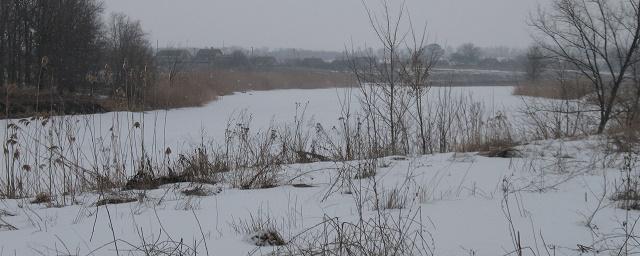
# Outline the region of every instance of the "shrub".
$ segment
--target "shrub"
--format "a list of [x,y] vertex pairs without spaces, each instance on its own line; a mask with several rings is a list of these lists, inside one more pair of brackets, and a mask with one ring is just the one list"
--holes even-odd
[[287,244],[278,230],[282,228],[272,216],[260,209],[259,209],[256,214],[250,213],[249,218],[247,219],[236,220],[230,224],[233,230],[238,234],[246,236],[246,240],[257,246],[279,246]]
[[109,195],[104,198],[97,201],[95,205],[98,206],[102,206],[112,204],[121,204],[133,202],[138,201],[138,199],[130,197],[126,195]]
[[42,192],[40,193],[38,193],[34,199],[34,200],[31,201],[32,204],[51,203],[52,201],[52,199],[50,195],[46,193]]

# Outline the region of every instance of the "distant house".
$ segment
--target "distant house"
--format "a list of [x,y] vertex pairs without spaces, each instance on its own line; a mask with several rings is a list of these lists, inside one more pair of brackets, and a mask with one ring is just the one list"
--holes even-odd
[[225,54],[216,58],[214,61],[214,65],[215,67],[224,68],[233,68],[246,67],[250,64],[249,59],[242,51],[238,50],[237,50],[229,54]]
[[348,59],[336,59],[332,61],[330,65],[332,69],[337,70],[349,70],[347,69],[351,68],[351,64]]
[[378,60],[374,57],[364,57],[360,56],[362,57],[355,57],[347,61],[350,63],[348,64],[353,66],[354,65],[357,67],[361,68],[365,67],[369,67],[378,63]]
[[214,66],[221,68],[226,68],[234,66],[234,60],[233,56],[229,55],[224,55],[220,56],[214,60]]
[[182,63],[187,62],[192,60],[192,55],[189,50],[183,49],[164,49],[157,52],[155,57],[157,62],[161,65],[165,65],[175,63]]
[[271,56],[258,56],[256,57],[251,57],[250,60],[251,64],[257,67],[270,67],[276,65],[276,58]]
[[313,68],[325,68],[327,64],[323,59],[319,58],[304,58],[301,62],[301,66]]
[[213,63],[216,58],[218,58],[223,55],[223,52],[219,49],[211,48],[207,48],[209,49],[202,49],[198,50],[195,57],[194,58],[194,62],[199,63]]

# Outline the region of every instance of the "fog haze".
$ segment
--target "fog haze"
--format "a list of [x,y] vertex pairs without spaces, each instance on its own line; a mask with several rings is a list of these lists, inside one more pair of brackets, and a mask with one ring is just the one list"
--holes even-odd
[[[105,2],[107,12],[122,12],[142,21],[145,28],[150,34],[150,39],[158,43],[160,47],[197,47],[231,45],[246,47],[299,48],[322,50],[342,50],[351,39],[357,45],[374,42],[375,36],[370,30],[366,13],[360,0],[189,0],[182,1],[168,0],[109,0]],[[470,42],[483,46],[494,46],[525,47],[530,41],[526,20],[529,12],[537,6],[536,0],[407,0],[406,4],[414,23],[428,21],[430,38],[442,44],[453,45]],[[379,1],[367,0],[367,5],[374,9],[379,9]],[[398,5],[401,1],[389,1]]]

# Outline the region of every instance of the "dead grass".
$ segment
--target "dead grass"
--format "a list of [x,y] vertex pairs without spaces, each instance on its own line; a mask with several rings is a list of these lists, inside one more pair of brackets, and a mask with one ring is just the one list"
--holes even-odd
[[472,128],[471,131],[478,131],[476,132],[463,131],[470,134],[462,137],[467,139],[461,141],[459,145],[456,148],[456,152],[482,152],[491,157],[512,157],[516,155],[513,147],[518,144],[513,135],[513,128],[510,119],[505,115],[499,112],[498,114],[481,122],[482,123],[481,128]]
[[619,208],[629,210],[640,210],[640,179],[638,179],[638,154],[631,152],[625,152],[623,159],[622,168],[623,174],[616,187],[615,192],[611,198],[611,200],[617,203]]
[[247,236],[246,239],[253,244],[257,246],[281,246],[287,244],[280,231],[284,228],[276,219],[267,212],[260,208],[256,213],[250,213],[248,218],[234,220],[230,225],[233,230],[238,234]]
[[613,145],[616,152],[634,152],[639,150],[640,146],[640,126],[626,126],[624,127],[617,127],[613,128],[608,131],[608,136],[610,139],[610,141]]
[[119,195],[117,196],[112,196],[104,198],[96,202],[96,206],[101,206],[113,204],[121,204],[133,202],[139,200],[128,196]]
[[199,185],[191,188],[187,188],[181,191],[181,195],[182,194],[186,196],[200,196],[198,197],[207,196],[211,194],[211,193],[201,185]]
[[521,151],[511,147],[503,147],[505,148],[500,148],[487,151],[483,151],[479,153],[479,155],[492,158],[519,158],[523,156]]
[[357,164],[351,165],[346,165],[342,168],[345,168],[348,170],[345,170],[353,173],[353,179],[366,179],[375,177],[377,173],[376,162],[375,160],[366,160],[364,161],[358,161]]
[[0,88],[0,118],[6,118],[8,105],[9,106],[8,117],[14,118],[21,117],[72,114],[83,114],[100,113],[112,111],[134,111],[203,106],[221,96],[239,92],[254,90],[297,89],[309,89],[343,87],[353,84],[354,80],[349,73],[323,70],[279,68],[267,70],[219,70],[219,69],[177,72],[170,76],[168,72],[159,74],[154,85],[147,88],[142,99],[136,100],[134,104],[128,103],[125,98],[114,95],[105,89],[91,93],[87,90],[81,93],[70,93],[62,94],[43,89],[39,90],[34,87],[18,87],[14,85],[8,85]]
[[30,202],[33,204],[51,203],[52,201],[52,199],[50,195],[46,193],[42,192],[40,193],[38,193],[35,198]]
[[35,116],[46,117],[52,115],[102,113],[107,111],[104,105],[105,100],[99,100],[89,95],[71,94],[60,94],[47,89],[38,89],[34,87],[19,87],[12,85],[0,86],[0,118],[21,118]]
[[403,194],[402,190],[398,188],[395,188],[389,191],[383,191],[381,198],[377,199],[380,200],[375,204],[374,210],[386,210],[399,209],[403,209],[407,207],[408,198],[406,194]]
[[435,244],[432,236],[414,210],[406,209],[402,211],[380,211],[376,214],[371,215],[354,222],[350,222],[337,218],[326,218],[320,223],[296,235],[284,246],[278,248],[276,255],[302,255],[306,256],[319,255],[349,255],[358,256],[362,255],[393,256],[423,255],[428,256],[435,255],[434,250]]
[[257,246],[282,246],[286,244],[285,240],[282,237],[277,231],[269,230],[271,231],[264,231],[255,233],[251,235],[248,239]]
[[156,189],[163,185],[180,183],[193,182],[209,184],[214,184],[218,182],[217,173],[211,172],[206,175],[194,176],[188,173],[174,174],[164,175],[156,177],[146,172],[140,172],[135,175],[129,179],[123,188],[125,190],[147,190]]
[[[149,163],[147,166],[148,169],[141,169],[133,176],[129,178],[124,186],[124,190],[141,190],[156,189],[163,185],[188,182],[207,184],[215,184],[220,182],[222,178],[221,174],[230,170],[227,164],[214,154],[210,154],[206,147],[201,146],[196,148],[191,152],[180,154],[177,160],[169,167],[167,171],[162,174],[153,171],[154,167]],[[155,169],[161,169],[156,167]]]
[[178,161],[178,166],[182,171],[182,173],[186,175],[195,179],[201,178],[205,179],[208,178],[213,174],[225,172],[229,171],[229,168],[227,164],[219,158],[214,156],[212,157],[208,152],[207,148],[203,147],[198,147],[192,153],[188,154],[180,154]]
[[547,80],[534,82],[525,82],[519,85],[514,88],[513,95],[534,97],[556,99],[560,99],[573,100],[582,98],[592,92],[592,88],[588,81],[584,80],[578,80],[569,82],[561,83],[559,81]]
[[483,141],[475,143],[470,143],[464,144],[460,146],[456,149],[456,152],[480,152],[485,153],[492,156],[489,157],[499,157],[498,155],[505,152],[510,151],[514,151],[513,147],[518,144],[512,140],[508,140],[504,139],[506,140]]
[[629,189],[631,190],[621,191],[615,194],[611,199],[616,202],[618,202],[618,207],[627,210],[640,210],[640,192],[634,189]]
[[211,85],[210,79],[201,73],[181,73],[170,79],[169,74],[161,74],[156,85],[147,91],[148,107],[152,109],[170,108],[193,107],[201,106],[216,99],[220,96],[225,94],[221,89]]
[[238,92],[261,90],[288,89],[309,89],[342,87],[349,86],[354,80],[348,73],[322,70],[292,69],[279,69],[254,71],[250,70],[215,70],[178,72],[170,81],[168,73],[160,74],[157,85],[147,93],[149,108],[172,108],[201,106],[216,99],[220,96]]

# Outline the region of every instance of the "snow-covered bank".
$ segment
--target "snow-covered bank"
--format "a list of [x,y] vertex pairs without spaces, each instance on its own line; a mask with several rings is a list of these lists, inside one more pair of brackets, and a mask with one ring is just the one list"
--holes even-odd
[[[5,224],[0,234],[2,255],[115,255],[116,245],[121,255],[144,255],[141,244],[171,247],[169,241],[179,242],[196,249],[199,255],[257,255],[283,251],[282,247],[257,247],[248,242],[246,234],[234,231],[238,224],[253,218],[268,219],[289,243],[301,242],[299,236],[328,218],[337,218],[342,222],[357,222],[359,209],[357,202],[361,199],[364,219],[378,214],[374,206],[377,195],[398,189],[406,199],[403,209],[384,209],[392,216],[404,216],[403,212],[416,211],[423,227],[431,235],[434,255],[504,255],[515,250],[510,230],[518,232],[522,246],[538,250],[547,249],[556,253],[550,255],[579,255],[579,245],[597,249],[611,248],[625,237],[609,237],[620,233],[624,220],[634,220],[638,214],[632,211],[629,217],[610,200],[615,184],[620,182],[619,156],[611,155],[605,160],[600,138],[576,141],[542,141],[519,147],[524,157],[510,159],[485,157],[472,153],[450,153],[410,158],[390,157],[379,160],[376,178],[356,180],[358,188],[336,187],[342,164],[333,162],[287,165],[280,177],[281,187],[257,190],[232,189],[228,184],[204,185],[208,196],[187,196],[180,192],[199,185],[184,183],[164,186],[140,196],[141,191],[129,192],[136,202],[96,207],[97,194],[86,193],[78,197],[74,205],[61,208],[48,208],[43,204],[30,204],[28,200],[3,200],[1,206],[5,212],[0,218],[19,230],[9,230]],[[588,229],[585,221],[594,215]]]

